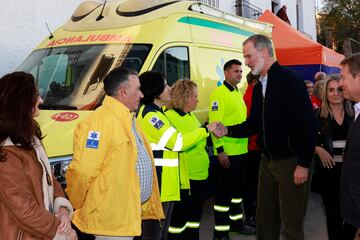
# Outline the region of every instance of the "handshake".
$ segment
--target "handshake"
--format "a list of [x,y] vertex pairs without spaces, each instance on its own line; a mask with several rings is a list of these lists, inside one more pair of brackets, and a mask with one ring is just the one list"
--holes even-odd
[[209,123],[206,127],[210,133],[212,133],[218,138],[220,138],[227,135],[228,133],[227,127],[226,127],[220,122],[216,121],[216,122]]

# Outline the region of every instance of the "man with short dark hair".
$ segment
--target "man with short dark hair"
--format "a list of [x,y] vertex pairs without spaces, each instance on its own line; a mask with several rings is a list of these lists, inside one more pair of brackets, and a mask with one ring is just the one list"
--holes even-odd
[[[255,233],[254,228],[247,226],[243,222],[244,217],[241,206],[245,188],[247,156],[246,158],[248,138],[238,138],[238,139],[226,137],[220,138],[213,137],[214,150],[219,162],[217,184],[216,188],[214,209],[215,223],[214,240],[222,240],[229,239],[229,231],[235,231],[240,233],[251,234]],[[242,76],[241,62],[235,59],[225,62],[224,69],[225,79],[224,83],[213,91],[210,97],[209,122],[219,121],[227,125],[239,124],[246,120],[246,106],[241,93],[236,86],[240,83]]]
[[309,170],[314,152],[316,136],[316,125],[315,118],[307,91],[304,83],[291,69],[281,66],[274,58],[274,53],[271,40],[263,35],[252,35],[243,44],[243,54],[247,65],[255,75],[260,74],[259,84],[254,87],[250,117],[242,124],[228,128],[228,136],[237,137],[242,137],[255,133],[259,133],[258,142],[264,151],[260,166],[259,178],[258,201],[256,217],[257,240],[280,240],[280,230],[282,230],[286,240],[304,240],[304,234],[303,225],[309,188],[310,172]]
[[341,78],[340,85],[342,86],[344,93],[344,97],[354,102],[355,116],[354,122],[350,126],[348,134],[344,156],[344,163],[342,169],[342,173],[340,185],[340,206],[343,219],[345,223],[345,227],[349,229],[353,233],[348,236],[344,236],[344,240],[353,239],[360,239],[360,116],[359,118],[360,110],[360,53],[356,53],[346,58],[340,63],[341,71]]
[[104,88],[106,95],[102,105],[76,127],[74,138],[74,157],[68,168],[66,176],[67,184],[66,191],[72,204],[76,210],[72,221],[80,231],[95,235],[95,240],[130,240],[141,234],[141,219],[160,219],[164,218],[160,200],[158,185],[151,148],[137,123],[134,111],[138,108],[140,100],[143,96],[140,90],[140,84],[136,73],[123,68],[115,68],[104,78]]

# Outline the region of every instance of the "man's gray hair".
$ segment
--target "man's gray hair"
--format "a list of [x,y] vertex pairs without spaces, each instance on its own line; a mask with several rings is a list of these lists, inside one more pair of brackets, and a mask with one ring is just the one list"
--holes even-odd
[[252,42],[254,46],[258,51],[262,49],[267,49],[270,57],[274,57],[274,53],[273,46],[271,40],[267,36],[260,34],[256,34],[251,36],[243,42],[243,46],[248,43],[251,42]]

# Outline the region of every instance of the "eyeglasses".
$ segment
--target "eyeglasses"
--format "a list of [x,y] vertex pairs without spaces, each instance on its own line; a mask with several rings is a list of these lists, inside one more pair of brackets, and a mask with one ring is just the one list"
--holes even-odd
[[342,87],[339,87],[335,88],[328,88],[328,92],[331,93],[335,93],[335,92],[339,94],[343,94],[343,88]]

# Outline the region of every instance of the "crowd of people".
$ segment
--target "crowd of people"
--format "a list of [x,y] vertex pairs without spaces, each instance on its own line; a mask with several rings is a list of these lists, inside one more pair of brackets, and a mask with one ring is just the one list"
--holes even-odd
[[316,74],[313,81],[302,81],[295,72],[281,65],[275,60],[272,42],[267,36],[256,34],[243,41],[243,55],[246,65],[252,71],[246,76],[248,85],[244,96],[237,87],[242,78],[243,63],[232,58],[224,64],[224,82],[212,92],[209,101],[209,120],[202,125],[194,113],[198,102],[198,85],[190,79],[179,79],[170,87],[162,73],[150,71],[138,75],[135,71],[119,67],[109,72],[103,81],[105,97],[100,107],[77,125],[74,133],[73,158],[66,172],[66,196],[53,175],[42,141],[43,136],[38,124],[33,118],[39,115],[39,106],[42,102],[33,75],[22,72],[15,72],[0,78],[0,213],[2,220],[0,227],[0,239],[44,239],[73,240],[77,239],[118,240],[199,240],[200,221],[209,183],[209,167],[212,158],[216,161],[214,203],[214,240],[231,240],[229,233],[256,234],[258,240],[279,240],[281,235],[288,240],[304,240],[304,221],[310,189],[320,194],[325,209],[329,239],[360,239],[360,109],[360,54],[352,54],[340,63],[341,75],[327,75],[322,72]]

